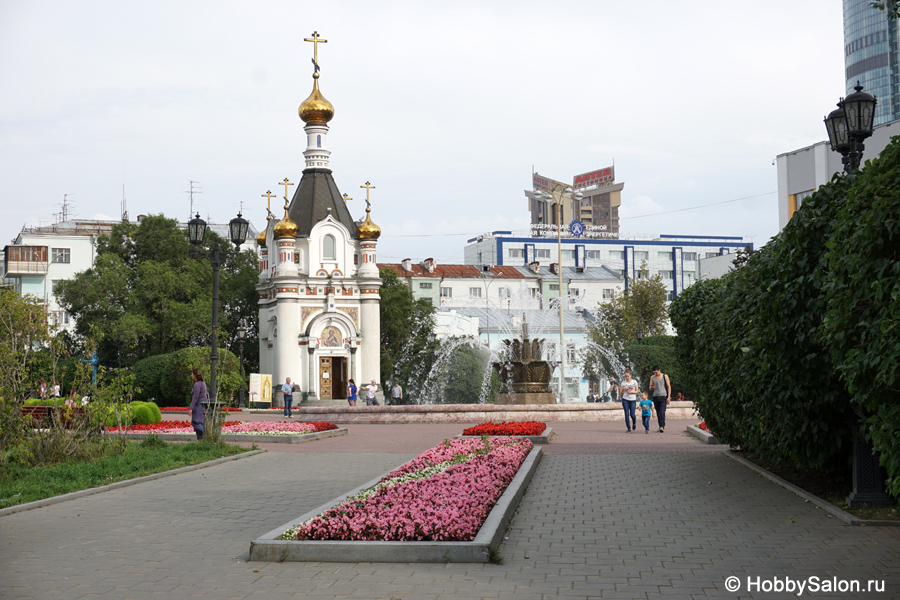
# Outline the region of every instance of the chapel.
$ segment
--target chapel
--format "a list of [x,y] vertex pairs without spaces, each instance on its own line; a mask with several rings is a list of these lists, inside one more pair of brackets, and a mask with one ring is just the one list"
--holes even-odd
[[[283,405],[280,388],[288,376],[295,385],[294,403],[343,399],[347,397],[347,383],[352,377],[358,386],[380,378],[380,288],[382,284],[376,263],[376,244],[382,230],[372,221],[369,193],[373,187],[366,181],[366,215],[364,220],[354,221],[332,175],[326,140],[335,107],[321,93],[319,85],[320,71],[317,54],[318,44],[327,42],[315,33],[304,41],[314,42],[312,93],[300,104],[299,113],[306,135],[305,168],[289,202],[289,190],[294,184],[286,178],[280,185],[284,186],[284,215],[280,220],[270,212],[266,228],[257,239],[260,247],[259,302],[260,373],[273,374],[273,405]],[[264,196],[270,199],[275,196],[268,192]]]

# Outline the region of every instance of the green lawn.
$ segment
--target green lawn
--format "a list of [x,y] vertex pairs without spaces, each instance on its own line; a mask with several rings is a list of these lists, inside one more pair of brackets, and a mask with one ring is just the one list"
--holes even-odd
[[167,443],[156,440],[149,443],[129,442],[125,453],[105,457],[91,462],[71,462],[43,467],[4,466],[0,471],[0,509],[8,507],[143,476],[246,452],[247,448],[225,444],[215,445],[203,442],[179,443]]

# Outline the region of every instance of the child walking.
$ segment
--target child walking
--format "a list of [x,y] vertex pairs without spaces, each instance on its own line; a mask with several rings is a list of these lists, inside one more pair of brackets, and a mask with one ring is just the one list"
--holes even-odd
[[641,392],[641,400],[639,404],[641,411],[642,419],[642,423],[645,429],[645,433],[649,434],[650,421],[651,417],[651,413],[653,406],[653,402],[649,400],[647,392]]

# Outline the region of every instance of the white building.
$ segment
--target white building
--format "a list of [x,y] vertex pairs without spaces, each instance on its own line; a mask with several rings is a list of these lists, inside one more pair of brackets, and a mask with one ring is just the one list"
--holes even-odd
[[[667,296],[670,301],[680,292],[691,285],[700,278],[700,259],[732,253],[748,245],[741,237],[723,236],[693,236],[671,235],[621,236],[614,240],[606,237],[592,237],[590,232],[579,236],[563,231],[558,242],[556,230],[544,228],[525,232],[494,231],[468,240],[464,256],[465,264],[480,265],[517,266],[527,268],[535,263],[546,265],[561,263],[565,274],[567,267],[577,272],[586,272],[593,268],[606,268],[618,277],[625,278],[621,286],[627,289],[627,279],[659,275],[667,287]],[[641,274],[644,263],[647,268],[646,274]]]
[[[58,304],[55,293],[55,288],[59,281],[71,279],[77,274],[93,267],[96,258],[98,242],[101,236],[108,235],[119,221],[73,219],[39,227],[23,228],[11,245],[5,246],[3,278],[10,282],[18,294],[35,296],[45,303],[50,323],[70,332],[74,331],[75,321]],[[252,235],[240,249],[256,249],[256,229],[250,224],[249,229]],[[228,225],[210,224],[209,229],[228,240]],[[186,223],[178,223],[179,227],[186,229]]]
[[[326,140],[328,125],[334,114],[333,106],[320,93],[318,84],[319,72],[316,64],[312,94],[299,106],[300,117],[306,124],[305,170],[289,205],[285,193],[285,215],[280,221],[271,220],[260,238],[259,313],[260,368],[262,373],[272,373],[276,404],[283,404],[281,386],[288,376],[305,399],[332,400],[345,398],[349,379],[361,385],[380,378],[380,280],[375,260],[375,248],[381,230],[371,221],[369,207],[364,222],[354,222],[332,176]],[[292,184],[285,179],[285,188]]]

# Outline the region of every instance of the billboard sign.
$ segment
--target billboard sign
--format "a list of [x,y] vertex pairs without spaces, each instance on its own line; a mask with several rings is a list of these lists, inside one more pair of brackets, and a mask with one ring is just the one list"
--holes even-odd
[[586,188],[612,184],[615,179],[614,166],[611,166],[575,176],[573,184],[574,190],[581,190]]

